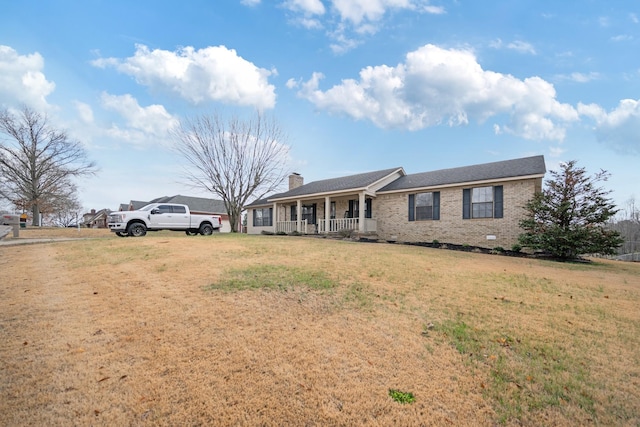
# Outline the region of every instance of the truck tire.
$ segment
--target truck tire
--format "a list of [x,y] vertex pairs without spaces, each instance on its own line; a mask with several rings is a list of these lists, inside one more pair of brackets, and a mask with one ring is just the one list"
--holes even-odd
[[120,237],[127,237],[128,235],[127,233],[118,231],[114,233],[116,234],[116,235]]
[[198,233],[198,231],[191,229],[189,229],[185,231],[186,235],[190,236],[197,235]]
[[128,236],[137,237],[141,237],[146,235],[146,230],[147,232],[145,225],[141,223],[131,223],[127,229],[127,234]]
[[199,233],[204,236],[208,236],[212,234],[213,232],[213,228],[211,224],[205,224],[207,223],[203,224],[202,224],[199,229]]

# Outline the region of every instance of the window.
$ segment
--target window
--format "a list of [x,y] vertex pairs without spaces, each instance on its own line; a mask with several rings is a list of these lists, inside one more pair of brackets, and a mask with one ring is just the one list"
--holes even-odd
[[[359,200],[353,199],[355,200],[349,200],[349,210],[345,212],[345,218],[359,218]],[[372,218],[372,198],[365,198],[365,218]]]
[[476,188],[473,188],[471,192],[471,200],[472,218],[489,218],[493,217],[493,187],[480,187]]
[[488,186],[486,187],[479,187],[463,190],[463,219],[476,218],[503,218],[503,186]]
[[409,194],[409,221],[436,220],[440,220],[440,192],[427,192],[425,193]]
[[184,214],[186,214],[186,208],[183,206],[173,206],[173,213]]
[[[311,205],[301,205],[301,220],[307,220],[307,224],[316,224],[316,203]],[[292,204],[290,208],[291,216],[291,221],[297,221],[297,206]]]
[[301,214],[302,220],[307,220],[307,224],[315,224],[316,222],[316,204],[312,204],[314,205],[302,205],[301,210]]
[[169,205],[160,205],[157,207],[158,213],[163,214],[168,213],[172,213],[172,207]]
[[272,208],[265,208],[261,209],[253,209],[253,226],[259,227],[264,226],[272,226]]

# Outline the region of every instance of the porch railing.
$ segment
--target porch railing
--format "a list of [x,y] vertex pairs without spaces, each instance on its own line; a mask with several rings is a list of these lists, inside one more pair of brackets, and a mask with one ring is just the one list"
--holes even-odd
[[[326,230],[325,223],[325,219],[318,219],[318,233],[336,232],[347,229],[354,230],[359,230],[359,218],[341,218],[339,219],[329,219],[329,230]],[[377,224],[376,220],[366,218],[364,224],[364,232],[377,232]]]
[[296,231],[302,233],[307,234],[307,220],[301,220],[301,228],[299,231],[297,228],[297,221],[278,221],[276,224],[276,232],[279,233],[283,232],[288,234]]

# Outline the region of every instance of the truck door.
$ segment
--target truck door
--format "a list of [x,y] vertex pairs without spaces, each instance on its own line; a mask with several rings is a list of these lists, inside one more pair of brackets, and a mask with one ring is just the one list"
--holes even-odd
[[190,227],[190,215],[186,213],[186,208],[183,206],[176,206],[172,206],[173,210],[172,218],[173,222],[172,226],[181,229],[186,229]]
[[171,226],[172,214],[172,207],[169,205],[160,205],[153,209],[150,218],[150,222],[151,228],[165,228]]

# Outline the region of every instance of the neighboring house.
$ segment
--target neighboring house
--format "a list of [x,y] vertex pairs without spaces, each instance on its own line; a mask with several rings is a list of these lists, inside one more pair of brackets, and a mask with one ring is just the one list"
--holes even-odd
[[541,191],[542,182],[546,169],[543,155],[525,158],[412,174],[408,174],[400,167],[314,182],[304,185],[301,175],[294,174],[289,177],[289,191],[258,200],[247,206],[247,233],[252,234],[267,232],[335,233],[341,230],[354,230],[362,236],[370,235],[382,240],[404,242],[431,242],[435,240],[442,242],[487,247],[501,247],[508,249],[517,242],[518,235],[522,232],[518,224],[524,214],[523,206],[537,192]]
[[133,200],[128,204],[120,204],[120,210],[136,210],[150,203],[169,203],[184,204],[188,206],[192,214],[213,214],[221,216],[222,224],[221,232],[230,232],[231,229],[227,212],[223,200],[194,197],[179,195],[174,196],[165,196],[154,199],[148,202],[138,201]]
[[88,228],[107,228],[107,216],[112,212],[108,209],[102,209],[96,212],[96,209],[90,209],[92,210],[88,213],[83,214],[82,225]]
[[120,204],[119,209],[119,211],[126,211],[137,210],[145,206],[151,202],[139,201],[132,200],[127,204]]

